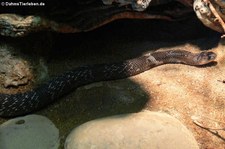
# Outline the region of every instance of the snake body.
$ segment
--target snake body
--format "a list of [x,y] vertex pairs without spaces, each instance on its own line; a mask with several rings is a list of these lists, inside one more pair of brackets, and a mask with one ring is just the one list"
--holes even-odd
[[38,87],[31,90],[23,93],[12,94],[8,94],[0,93],[0,117],[13,117],[27,114],[31,112],[36,111],[48,105],[53,102],[57,99],[75,89],[81,86],[95,82],[112,80],[121,79],[136,75],[157,66],[170,63],[181,63],[189,65],[197,66],[206,64],[211,62],[215,60],[216,54],[212,52],[208,52],[192,53],[187,51],[181,50],[170,50],[168,51],[154,52],[137,58],[128,60],[121,62],[109,64],[101,64],[79,67],[71,71],[66,72],[58,76],[43,84]]

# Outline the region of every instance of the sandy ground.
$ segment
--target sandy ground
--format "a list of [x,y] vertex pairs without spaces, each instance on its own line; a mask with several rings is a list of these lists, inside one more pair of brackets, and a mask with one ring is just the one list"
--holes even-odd
[[[224,130],[212,130],[215,129],[224,129],[225,124],[224,121],[225,112],[224,107],[224,93],[225,89],[224,88],[225,84],[220,81],[223,81],[225,76],[224,69],[224,46],[219,46],[212,50],[218,53],[217,65],[215,66],[200,68],[181,65],[167,65],[155,68],[145,73],[139,75],[133,78],[133,80],[142,86],[142,87],[151,97],[150,101],[147,103],[146,108],[150,110],[157,111],[164,111],[169,113],[180,120],[187,125],[189,129],[193,132],[201,148],[224,148],[225,146],[224,139],[225,135]],[[186,44],[185,48],[194,50],[198,49]],[[197,123],[205,128],[202,128],[196,125]]]
[[[110,30],[110,27],[102,30],[107,32],[103,34],[93,35],[96,33],[82,37],[77,37],[76,41],[71,40],[75,37],[66,37],[65,45],[61,47],[57,45],[52,47],[58,49],[49,54],[46,61],[50,76],[81,65],[117,61],[140,56],[149,51],[173,49],[179,48],[195,52],[210,49],[217,53],[217,64],[212,66],[198,67],[176,64],[170,64],[157,67],[136,76],[121,80],[96,83],[82,87],[73,92],[49,107],[36,113],[44,115],[51,119],[60,130],[61,138],[62,143],[70,131],[75,127],[89,120],[111,115],[140,111],[146,109],[153,111],[164,111],[175,117],[185,124],[194,135],[201,149],[209,149],[214,148],[221,149],[225,147],[225,121],[224,123],[225,112],[224,108],[225,104],[224,98],[225,86],[224,79],[225,81],[225,42],[221,41],[218,46],[219,39],[218,35],[199,37],[178,41],[179,33],[173,41],[151,40],[147,37],[147,33],[135,34],[135,36]],[[57,37],[56,43],[61,41],[61,37]],[[194,123],[193,118],[199,118]],[[0,119],[0,123],[4,121],[4,119]],[[169,36],[171,32],[166,32]],[[195,125],[200,124],[202,127]],[[126,24],[124,27],[126,31]]]

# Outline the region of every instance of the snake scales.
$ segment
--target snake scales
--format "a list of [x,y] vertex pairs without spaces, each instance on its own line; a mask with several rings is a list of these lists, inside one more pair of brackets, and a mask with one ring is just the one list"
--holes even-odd
[[0,93],[0,117],[13,117],[26,114],[35,111],[48,105],[53,102],[60,97],[77,88],[81,86],[95,82],[112,80],[121,79],[136,75],[157,66],[170,63],[181,63],[189,65],[198,66],[202,65],[207,64],[215,60],[216,54],[212,52],[208,52],[192,53],[187,51],[181,50],[172,50],[168,51],[154,52],[141,57],[121,62],[109,64],[101,64],[89,66],[79,67],[71,71],[66,72],[58,76],[43,84],[38,87],[31,90],[23,93],[12,94],[8,94]]

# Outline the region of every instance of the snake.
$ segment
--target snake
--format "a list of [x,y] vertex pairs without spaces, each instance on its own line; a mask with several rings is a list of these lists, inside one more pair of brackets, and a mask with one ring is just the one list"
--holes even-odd
[[157,66],[168,64],[178,63],[183,64],[194,66],[199,66],[208,64],[215,61],[217,54],[211,51],[203,51],[195,53],[184,50],[176,49],[175,50],[171,50],[150,52],[142,56],[135,58],[126,60],[119,62],[100,64],[89,65],[83,66],[78,67],[72,70],[67,71],[57,76],[53,77],[48,81],[42,84],[27,91],[19,93],[12,94],[4,93],[0,93],[0,117],[13,117],[25,115],[34,112],[43,108],[52,103],[64,95],[82,86],[96,82],[123,79],[139,74]]

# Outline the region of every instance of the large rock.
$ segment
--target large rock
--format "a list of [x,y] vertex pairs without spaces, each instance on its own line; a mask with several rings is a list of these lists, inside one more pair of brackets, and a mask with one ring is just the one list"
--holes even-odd
[[59,134],[58,130],[55,126],[50,120],[43,116],[35,115],[28,115],[28,116],[12,119],[0,125],[0,149],[58,149],[59,143]]
[[137,148],[146,149],[197,149],[198,146],[196,141],[190,132],[181,122],[169,115],[164,113],[159,113],[147,111],[138,113],[119,115],[106,118],[99,119],[88,122],[74,129],[67,138],[65,144],[65,149],[106,149],[119,149],[117,148],[126,149],[139,149]]

